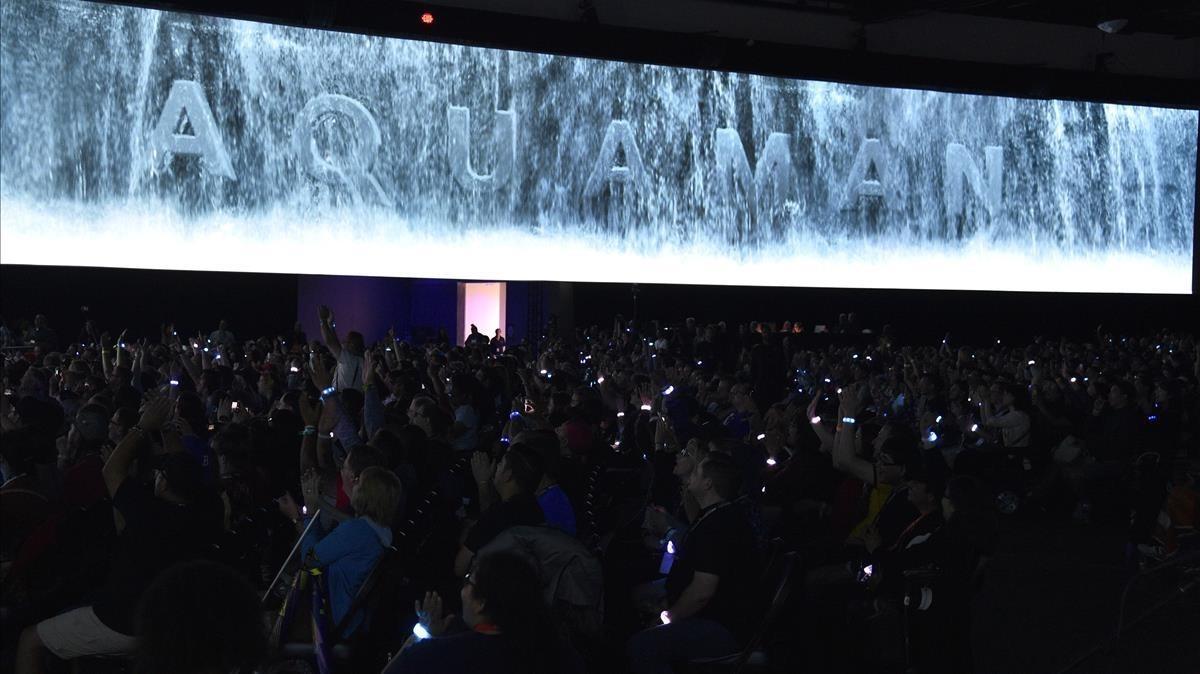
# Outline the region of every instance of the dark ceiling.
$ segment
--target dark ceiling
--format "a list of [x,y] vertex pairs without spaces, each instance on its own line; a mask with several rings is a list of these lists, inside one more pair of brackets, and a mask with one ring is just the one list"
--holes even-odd
[[1162,2],[1105,2],[1085,0],[859,0],[837,1],[815,0],[720,0],[726,4],[796,9],[801,11],[845,16],[867,24],[884,22],[934,13],[957,14],[1062,25],[1093,27],[1102,21],[1119,18],[1129,20],[1122,33],[1146,33],[1187,37],[1200,36],[1200,0],[1169,0]]
[[[1200,106],[1200,0],[1131,1],[1071,0],[388,0],[100,0],[330,29],[640,62],[872,84],[1042,98],[1098,100],[1189,107]],[[1118,35],[1105,35],[1096,25],[1111,18],[1128,20]],[[418,18],[430,9],[438,15],[434,25],[423,24]]]

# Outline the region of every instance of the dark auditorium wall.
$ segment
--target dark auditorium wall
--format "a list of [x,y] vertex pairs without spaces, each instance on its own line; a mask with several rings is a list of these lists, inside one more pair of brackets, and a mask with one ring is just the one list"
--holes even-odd
[[156,335],[162,320],[174,320],[180,334],[195,334],[196,330],[213,331],[221,318],[226,318],[236,336],[280,333],[290,329],[295,319],[297,286],[295,275],[125,269],[0,265],[0,313],[11,326],[19,319],[30,319],[37,312],[46,313],[51,324],[63,338],[74,338],[87,317],[95,317],[100,329],[110,331],[114,339],[123,328],[129,328],[131,335]]
[[[938,343],[949,328],[958,343],[981,342],[992,339],[1028,339],[1038,335],[1087,336],[1100,324],[1115,330],[1138,332],[1162,326],[1195,331],[1200,327],[1200,302],[1197,296],[882,290],[803,288],[638,285],[637,316],[682,322],[689,315],[702,321],[801,320],[811,329],[817,324],[834,324],[840,312],[857,311],[860,325],[875,329],[889,322],[908,340]],[[631,284],[575,284],[576,325],[611,325],[613,314],[633,315],[634,303]]]
[[[370,340],[394,324],[400,333],[423,335],[442,326],[452,330],[456,312],[455,281],[54,267],[4,265],[0,267],[0,314],[10,323],[43,311],[63,336],[74,336],[85,318],[81,305],[114,335],[126,326],[135,334],[154,334],[161,320],[175,318],[184,334],[213,330],[219,318],[226,317],[237,335],[278,333],[289,328],[299,314],[311,337],[316,337],[316,304],[325,301],[336,307],[341,329],[360,328]],[[729,287],[640,284],[637,311],[639,317],[680,321],[691,315],[702,321],[800,320],[811,326],[835,322],[838,312],[857,311],[862,325],[875,328],[890,322],[907,338],[935,344],[949,326],[959,343],[992,339],[1024,339],[1040,334],[1086,336],[1100,323],[1117,330],[1136,332],[1160,326],[1194,330],[1200,329],[1200,303],[1195,296],[1121,295]],[[558,284],[512,282],[508,288],[509,340],[518,341],[553,313],[563,314]],[[614,314],[634,315],[631,284],[567,284],[576,326],[610,325]]]
[[[435,337],[441,329],[453,338],[456,333],[458,280],[355,277],[345,276],[300,276],[297,280],[296,312],[311,339],[319,335],[317,307],[323,303],[333,309],[340,335],[349,329],[360,330],[369,343],[384,337],[389,328],[394,328],[399,337],[420,342]],[[541,313],[554,306],[553,289],[561,284],[530,282],[506,282],[506,338],[513,343],[518,343],[542,324]]]
[[323,303],[333,310],[339,333],[343,338],[347,330],[358,330],[369,343],[381,339],[392,326],[401,337],[435,335],[440,328],[452,335],[456,316],[457,286],[455,281],[335,276],[300,276],[295,309],[310,339],[320,338],[317,307]]

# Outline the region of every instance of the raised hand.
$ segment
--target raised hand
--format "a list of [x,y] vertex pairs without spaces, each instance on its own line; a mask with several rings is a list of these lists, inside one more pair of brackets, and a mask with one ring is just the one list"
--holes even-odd
[[310,505],[316,504],[320,494],[320,474],[316,469],[310,468],[305,470],[301,478],[301,484],[302,494],[305,504]]
[[319,437],[329,437],[335,428],[340,417],[340,413],[339,406],[335,403],[333,398],[323,404],[321,412],[317,426]]
[[300,414],[305,426],[317,427],[319,421],[321,416],[322,408],[321,404],[317,401],[313,401],[306,394],[299,396],[299,406]]
[[363,368],[363,375],[364,385],[371,383],[374,376],[375,376],[378,363],[372,350],[366,349],[363,354],[364,363]]
[[471,463],[471,467],[472,473],[477,484],[490,484],[494,471],[495,466],[490,456],[484,452],[477,452],[472,456]]
[[427,592],[423,602],[414,602],[414,608],[420,623],[432,637],[440,636],[445,633],[454,619],[454,615],[444,615],[443,601],[437,592]]
[[332,322],[333,315],[331,311],[328,306],[324,305],[320,305],[318,308],[318,312],[319,318],[322,322]]
[[810,420],[816,418],[816,411],[821,397],[820,392],[814,395],[806,409],[806,417]]
[[217,417],[218,421],[223,423],[231,420],[233,402],[231,398],[225,397],[218,404]]
[[170,417],[174,402],[164,396],[149,397],[143,405],[138,425],[145,430],[150,431],[162,429]]
[[844,415],[853,416],[857,416],[865,406],[867,394],[866,387],[859,383],[852,383],[843,387],[840,396],[840,407]]
[[312,358],[312,362],[310,372],[314,385],[321,391],[323,391],[330,387],[332,383],[332,376],[322,357],[318,355]]

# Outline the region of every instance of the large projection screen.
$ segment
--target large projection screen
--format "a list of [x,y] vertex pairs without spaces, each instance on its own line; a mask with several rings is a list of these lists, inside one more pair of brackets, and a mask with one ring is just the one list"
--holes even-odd
[[1191,293],[1198,111],[1072,101],[1023,99],[865,86],[618,62],[359,35],[76,1],[0,0],[0,263],[483,279],[652,282],[698,284],[1158,293]]

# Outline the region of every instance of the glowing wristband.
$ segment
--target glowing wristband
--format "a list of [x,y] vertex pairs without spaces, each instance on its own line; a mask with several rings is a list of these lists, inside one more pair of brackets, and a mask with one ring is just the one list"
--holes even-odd
[[336,392],[336,388],[334,386],[330,386],[322,390],[320,397],[322,401],[327,397],[331,395]]
[[856,424],[857,422],[856,418],[851,416],[842,417],[841,422],[844,424]]

